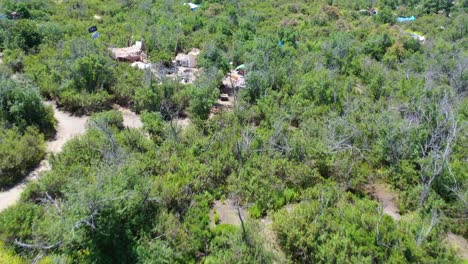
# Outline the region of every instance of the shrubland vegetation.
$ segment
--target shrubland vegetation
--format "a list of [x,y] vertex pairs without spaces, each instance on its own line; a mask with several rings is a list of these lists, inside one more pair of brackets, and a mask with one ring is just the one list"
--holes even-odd
[[[92,114],[87,133],[69,142],[61,153],[50,158],[52,170],[44,173],[39,181],[28,184],[19,204],[0,213],[0,260],[22,261],[15,254],[28,261],[39,259],[45,263],[365,263],[456,263],[462,261],[444,241],[447,231],[467,238],[467,136],[468,100],[466,1],[388,0],[245,1],[241,0],[197,1],[201,7],[193,12],[179,1],[126,0],[122,1],[20,1],[0,0],[0,10],[5,13],[19,12],[21,19],[0,19],[0,46],[4,53],[0,97],[0,120],[2,124],[1,173],[6,185],[33,166],[43,155],[43,138],[52,135],[54,123],[51,110],[41,104],[40,96],[55,100],[66,110],[76,114]],[[204,69],[195,83],[186,85],[111,60],[108,47],[124,45],[142,39],[152,62],[168,65],[177,52],[200,48],[199,66]],[[230,63],[246,65],[246,87],[239,91],[234,109],[208,119],[210,111],[220,92],[221,79],[230,69]],[[248,209],[250,217],[241,227],[223,224],[210,227],[209,213],[212,201],[229,197]],[[385,181],[398,195],[399,221],[383,214],[381,206],[366,193],[365,185]],[[128,106],[142,114],[144,130],[124,128],[121,114],[109,110],[113,102]],[[274,242],[285,254],[277,254],[265,246],[266,235],[259,219],[265,217],[273,221]],[[176,119],[187,114],[193,123],[184,130],[177,126]],[[414,22],[396,23],[396,16],[417,16]],[[92,40],[87,28],[97,25],[100,37]],[[411,34],[425,35],[425,42],[414,39]],[[12,73],[21,76],[20,81],[7,80]],[[379,8],[375,16],[366,11],[371,7]]]
[[33,87],[30,83],[10,80],[4,77],[0,77],[0,128],[1,132],[0,145],[0,188],[8,187],[22,179],[42,158],[45,152],[44,137],[52,137],[55,131],[55,121],[52,108],[44,105],[37,88]]

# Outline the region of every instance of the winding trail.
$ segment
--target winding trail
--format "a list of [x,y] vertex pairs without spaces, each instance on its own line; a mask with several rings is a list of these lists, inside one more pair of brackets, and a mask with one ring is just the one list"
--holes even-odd
[[[51,141],[47,142],[47,153],[53,153],[55,154],[61,151],[64,144],[69,140],[75,136],[83,134],[86,130],[86,125],[88,118],[87,116],[79,117],[73,116],[66,112],[59,110],[54,102],[47,101],[45,104],[52,106],[54,110],[54,116],[57,121],[57,130],[56,137]],[[40,172],[46,171],[51,169],[47,159],[47,154],[45,159],[41,161],[37,168],[30,172],[26,178],[18,185],[6,191],[0,193],[0,211],[1,211],[14,204],[19,200],[22,192],[29,181],[38,180]]]
[[144,127],[143,126],[143,124],[139,115],[131,111],[130,109],[121,107],[122,106],[115,105],[114,108],[115,109],[122,113],[123,119],[123,124],[125,127],[132,128],[136,128],[136,129]]
[[[46,156],[34,170],[30,172],[24,180],[16,186],[10,189],[0,193],[0,212],[13,205],[20,199],[21,194],[27,183],[33,180],[37,180],[39,177],[41,172],[47,171],[51,169],[50,165],[47,159],[49,153],[57,154],[61,151],[65,143],[74,137],[85,133],[88,117],[86,116],[79,117],[73,116],[69,113],[59,110],[54,102],[50,101],[46,101],[45,104],[53,107],[54,112],[54,116],[57,121],[57,130],[55,138],[51,141],[47,142]],[[140,116],[132,112],[126,108],[119,107],[118,110],[122,113],[124,121],[124,126],[131,128],[141,128],[143,124],[142,124]]]

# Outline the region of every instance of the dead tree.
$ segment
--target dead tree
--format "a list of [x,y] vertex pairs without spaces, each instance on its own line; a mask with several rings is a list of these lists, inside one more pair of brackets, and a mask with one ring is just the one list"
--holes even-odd
[[420,177],[423,190],[421,194],[420,201],[421,205],[424,205],[428,197],[434,181],[438,179],[448,167],[453,143],[456,137],[458,129],[457,121],[453,109],[453,103],[446,93],[436,104],[436,110],[427,110],[423,107],[419,107],[419,114],[422,122],[432,126],[425,140],[420,145],[421,157],[422,157],[419,163],[421,169],[420,172]]
[[437,224],[439,220],[439,216],[437,210],[433,210],[431,215],[431,219],[429,224],[426,226],[423,224],[416,236],[416,242],[419,247],[427,238],[432,230]]

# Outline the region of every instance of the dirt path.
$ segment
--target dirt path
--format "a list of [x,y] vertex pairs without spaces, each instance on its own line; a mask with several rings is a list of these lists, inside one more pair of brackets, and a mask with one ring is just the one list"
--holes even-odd
[[[232,200],[227,199],[223,202],[218,200],[214,202],[213,208],[210,213],[211,225],[213,228],[216,224],[214,220],[214,216],[215,212],[219,215],[219,224],[230,224],[236,226],[241,226],[241,222],[238,215],[237,208],[234,204]],[[245,221],[248,214],[246,210],[240,207],[240,213],[243,220]]]
[[[54,115],[58,123],[56,137],[47,143],[47,153],[57,153],[61,151],[64,144],[73,137],[85,133],[86,127],[87,117],[78,117],[72,116],[68,113],[58,110],[54,102],[45,102],[45,104],[53,106],[54,111]],[[8,207],[16,203],[20,198],[21,193],[24,189],[27,183],[32,180],[38,180],[40,172],[50,170],[50,166],[46,157],[25,179],[25,180],[16,186],[6,191],[0,193],[0,211],[2,211]]]
[[389,187],[381,183],[374,183],[366,186],[365,188],[370,195],[383,204],[384,208],[383,210],[385,214],[389,215],[391,217],[398,222],[401,218],[401,214],[400,216],[398,208],[396,204],[398,199],[398,195],[391,191]]
[[124,121],[123,123],[125,127],[132,128],[142,128],[143,126],[143,124],[139,115],[131,111],[130,109],[121,107],[119,106],[114,106],[120,113],[121,111]]

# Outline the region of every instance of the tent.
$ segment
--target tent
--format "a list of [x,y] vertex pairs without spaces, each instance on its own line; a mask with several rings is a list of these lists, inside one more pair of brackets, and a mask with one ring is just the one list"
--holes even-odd
[[177,54],[176,58],[175,59],[175,64],[178,66],[184,67],[193,68],[197,67],[197,56],[198,56],[200,52],[201,51],[197,49],[193,49],[187,54],[181,53]]

